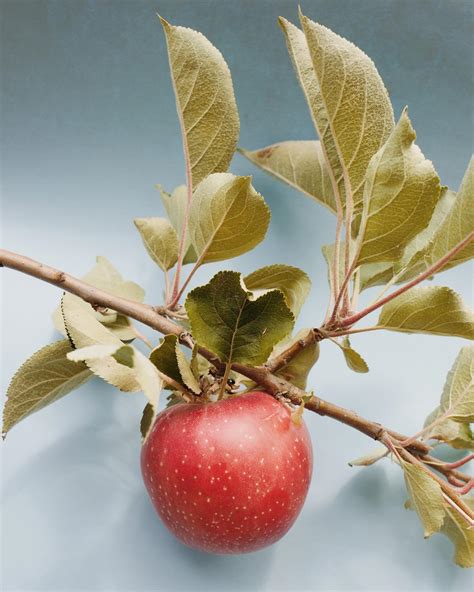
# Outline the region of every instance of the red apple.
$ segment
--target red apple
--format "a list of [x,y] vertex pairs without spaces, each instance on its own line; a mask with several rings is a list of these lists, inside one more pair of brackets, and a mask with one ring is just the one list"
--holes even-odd
[[254,551],[276,542],[289,530],[301,510],[310,484],[312,469],[312,454],[310,437],[305,424],[295,425],[287,408],[271,396],[263,392],[253,392],[213,403],[175,405],[159,413],[142,449],[141,464],[145,484],[154,505],[164,523],[175,536],[186,545],[212,553],[242,553]]

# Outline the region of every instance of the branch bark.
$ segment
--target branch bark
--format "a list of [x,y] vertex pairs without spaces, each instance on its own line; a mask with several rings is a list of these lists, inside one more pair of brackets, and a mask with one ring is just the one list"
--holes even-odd
[[[56,286],[81,298],[93,306],[100,306],[112,309],[152,328],[163,334],[175,334],[183,345],[193,349],[194,343],[191,335],[180,326],[158,313],[154,307],[112,295],[88,284],[64,272],[38,262],[30,258],[5,250],[0,250],[0,265],[26,274]],[[233,364],[232,369],[248,378],[265,389],[274,396],[282,395],[298,406],[304,399],[306,408],[322,416],[330,417],[353,428],[375,440],[379,440],[387,432],[401,442],[407,437],[384,428],[381,424],[362,418],[355,413],[315,396],[307,399],[307,393],[273,373],[289,360],[288,356],[295,355],[310,343],[321,340],[325,335],[314,328],[306,337],[279,356],[267,366],[251,367],[240,364]],[[226,368],[215,355],[205,348],[199,347],[198,352],[219,370],[222,374]],[[415,439],[406,449],[417,455],[427,455],[431,447]]]

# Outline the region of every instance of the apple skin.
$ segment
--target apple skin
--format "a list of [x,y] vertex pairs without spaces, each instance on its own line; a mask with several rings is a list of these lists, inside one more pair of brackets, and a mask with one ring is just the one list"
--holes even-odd
[[174,405],[159,414],[142,448],[141,465],[144,481],[153,504],[165,525],[184,544],[203,551],[220,554],[227,554],[252,552],[272,544],[281,538],[294,523],[305,501],[312,475],[312,450],[310,437],[304,422],[296,426],[287,407],[265,392],[253,392],[214,403],[187,403]]

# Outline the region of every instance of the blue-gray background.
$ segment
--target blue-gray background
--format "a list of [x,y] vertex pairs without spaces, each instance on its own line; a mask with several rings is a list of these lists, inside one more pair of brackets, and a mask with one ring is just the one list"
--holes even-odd
[[[131,221],[133,217],[161,214],[162,210],[154,184],[158,182],[170,189],[184,181],[181,146],[163,36],[154,12],[158,10],[169,21],[201,30],[223,53],[231,68],[241,119],[241,146],[254,149],[284,139],[307,139],[315,137],[304,100],[294,78],[276,18],[279,14],[296,21],[295,1],[41,1],[2,0],[1,87],[2,245],[81,276],[93,265],[96,253],[107,256],[126,276],[143,284],[150,302],[160,301],[163,280],[146,254]],[[400,471],[388,461],[366,470],[350,469],[346,462],[370,450],[374,444],[361,435],[330,420],[308,416],[315,452],[314,482],[299,522],[281,542],[254,555],[231,557],[209,556],[187,549],[172,538],[156,518],[142,486],[138,463],[140,445],[138,423],[144,402],[141,395],[119,394],[106,384],[92,383],[14,428],[3,447],[2,590],[258,591],[461,590],[468,587],[469,574],[451,565],[452,544],[440,534],[425,542],[417,518],[402,507],[406,496]],[[457,189],[472,149],[470,102],[472,98],[471,2],[460,1],[397,1],[302,0],[305,13],[355,42],[374,59],[390,91],[396,115],[408,103],[421,148],[435,163],[444,183]],[[372,367],[368,376],[351,373],[332,344],[326,343],[310,384],[322,395],[409,434],[417,430],[438,400],[446,374],[462,342],[458,339],[369,333],[352,341]],[[229,266],[245,272],[276,261],[298,265],[310,273],[315,285],[300,320],[301,326],[314,324],[324,313],[327,291],[321,245],[332,241],[334,217],[314,203],[252,168],[241,156],[234,157],[233,172],[254,175],[254,183],[270,204],[274,216],[266,242]],[[18,365],[34,351],[55,337],[49,318],[60,297],[56,289],[5,269],[2,273],[2,392]],[[448,283],[472,302],[471,270],[465,267],[440,275],[436,283]],[[199,273],[195,283],[203,281],[219,266],[210,266]]]

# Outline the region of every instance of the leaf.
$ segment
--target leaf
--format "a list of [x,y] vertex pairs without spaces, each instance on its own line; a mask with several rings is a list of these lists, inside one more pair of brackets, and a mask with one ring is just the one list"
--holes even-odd
[[[174,228],[179,239],[182,234],[185,219],[187,203],[187,189],[185,185],[181,185],[174,189],[174,191],[170,194],[163,190],[161,186],[158,186],[163,203],[170,221]],[[186,233],[185,248],[185,255],[183,261],[184,264],[195,262],[197,258],[196,254],[190,240],[189,232]]]
[[[150,360],[156,367],[163,374],[186,387],[196,394],[202,392],[199,384],[194,375],[189,362],[179,346],[179,341],[176,335],[169,334],[165,336],[162,340],[160,345],[153,350],[150,355]],[[173,385],[168,385],[167,388],[174,389]]]
[[[406,267],[408,271],[403,275],[402,280],[406,281],[417,275],[441,259],[452,249],[466,238],[474,229],[474,159],[471,159],[457,196],[453,191],[445,189],[442,197],[425,232],[419,235],[416,240],[406,248],[402,259],[399,265],[400,270]],[[474,241],[472,241],[447,262],[440,271],[444,271],[465,262],[474,257]]]
[[474,339],[474,311],[464,303],[459,295],[449,288],[435,286],[421,287],[417,286],[398,296],[384,305],[378,320],[378,326],[389,330],[410,333],[423,333],[463,337],[469,339]]
[[178,237],[175,230],[169,221],[165,218],[153,217],[151,218],[138,218],[134,220],[135,225],[140,233],[143,242],[148,253],[154,262],[158,264],[163,271],[173,268],[177,261],[179,244]]
[[404,473],[406,486],[412,503],[422,523],[426,539],[436,532],[442,527],[446,512],[442,491],[438,483],[417,466],[406,462],[402,461],[402,466]]
[[332,187],[337,187],[342,201],[344,204],[344,191],[342,167],[328,119],[328,116],[315,70],[313,66],[312,59],[304,33],[294,25],[280,16],[279,23],[284,33],[289,54],[296,74],[306,99],[317,132],[321,142],[322,155],[327,164]]
[[442,412],[448,414],[451,419],[461,422],[474,422],[474,345],[463,347],[457,357],[453,366],[448,375],[441,398],[440,407]]
[[369,161],[384,143],[393,128],[393,110],[385,87],[371,59],[363,52],[350,42],[304,16],[299,15],[314,71],[306,71],[305,77],[315,76],[316,81],[313,102],[313,112],[322,142],[326,144],[330,162],[337,180],[340,170],[346,172],[349,179],[356,207],[361,201],[365,175]]
[[280,290],[284,295],[286,303],[296,318],[298,316],[311,288],[311,281],[309,277],[305,272],[298,268],[282,264],[275,264],[261,268],[246,276],[244,280],[246,287],[258,296],[269,290],[276,289]]
[[[322,245],[321,250],[326,261],[328,274],[328,281],[332,295],[334,292],[333,279],[334,251],[334,243],[330,244]],[[345,270],[344,266],[345,262],[345,241],[341,241],[339,253],[339,280],[338,278],[339,287],[341,286],[345,276]],[[352,258],[354,250],[354,243],[351,241],[350,248],[350,257]]]
[[223,172],[227,170],[236,148],[240,126],[229,69],[220,52],[200,33],[184,27],[171,25],[161,17],[167,43],[171,73],[183,138],[185,157],[190,169],[191,185],[195,186],[208,175],[217,172]]
[[364,199],[361,226],[359,236],[361,244],[358,260],[359,264],[389,261],[395,261],[400,258],[407,243],[428,225],[441,193],[441,188],[439,178],[431,162],[427,160],[414,142],[416,135],[405,108],[399,121],[384,145],[371,159],[367,172],[364,190]]
[[367,364],[360,354],[353,349],[350,344],[349,338],[345,337],[342,342],[343,343],[336,342],[342,350],[347,364],[350,369],[358,373],[366,373],[370,370]]
[[381,262],[377,263],[370,263],[362,264],[359,268],[359,272],[360,292],[370,287],[387,284],[392,278],[394,274],[392,262]]
[[[161,373],[181,384],[182,380],[176,354],[176,349],[178,341],[177,336],[170,334],[162,338],[161,342],[150,354],[149,359]],[[166,388],[172,388],[169,384]]]
[[389,450],[384,446],[375,449],[371,452],[366,455],[360,457],[348,463],[350,467],[359,466],[363,466],[363,467],[372,465],[389,454]]
[[183,381],[186,386],[195,394],[201,394],[201,389],[199,383],[194,374],[189,361],[177,343],[176,348],[176,356],[180,373]]
[[140,424],[140,430],[142,438],[142,443],[145,441],[150,432],[154,422],[155,416],[155,410],[153,406],[149,403],[147,403],[143,411],[143,412]]
[[268,292],[253,301],[250,294],[243,288],[241,274],[224,270],[215,275],[207,285],[196,288],[189,293],[185,303],[193,335],[197,343],[213,351],[223,363],[238,362],[257,365],[266,361],[275,344],[288,334],[293,327],[294,317],[285,302],[283,294],[277,290]]
[[285,141],[254,151],[239,149],[240,153],[262,169],[320,203],[336,214],[336,204],[331,182],[331,178],[322,150],[320,142],[316,141]]
[[[466,449],[470,450],[474,449],[474,441],[472,432],[469,423],[463,423],[447,418],[434,425],[423,437],[424,440],[434,439],[445,443],[456,449]],[[438,406],[427,418],[423,427],[427,428],[443,414]]]
[[250,250],[260,243],[265,236],[270,220],[270,212],[261,195],[256,192],[252,186],[250,177],[237,177],[229,173],[218,173],[208,176],[196,189],[191,205],[189,227],[191,241],[201,263],[205,263],[233,258]]
[[[302,390],[306,390],[308,376],[311,369],[319,359],[320,347],[317,342],[306,347],[296,355],[285,365],[275,373],[290,382]],[[286,349],[308,334],[309,329],[302,329],[294,336],[283,340],[275,346],[270,359],[277,356]]]
[[90,364],[99,361],[112,359],[132,373],[139,387],[137,390],[142,390],[150,403],[156,409],[158,405],[159,398],[162,388],[162,380],[155,367],[140,351],[130,345],[119,344],[115,345],[97,345],[87,346],[70,352],[67,356],[70,361],[84,361]]
[[[474,529],[468,525],[467,521],[460,516],[459,513],[449,506],[446,506],[446,515],[441,532],[450,538],[455,547],[454,561],[458,565],[465,568],[474,567]],[[463,499],[474,511],[474,498]]]
[[144,302],[145,291],[139,285],[132,281],[124,280],[122,276],[105,257],[99,256],[96,259],[96,264],[82,279],[87,283],[104,290],[114,295],[139,302]]
[[[137,284],[131,281],[124,280],[121,275],[105,257],[98,256],[96,259],[96,264],[82,279],[87,283],[95,287],[110,293],[114,295],[139,302],[143,302],[145,293],[143,289]],[[125,341],[132,340],[136,337],[136,333],[130,320],[124,315],[119,314],[109,309],[106,314],[94,311],[90,305],[77,297],[70,295],[67,298],[75,298],[77,302],[77,307],[81,306],[85,313],[93,314],[94,317],[103,324],[120,339]],[[56,329],[67,337],[60,305],[53,314],[53,322]]]
[[82,385],[93,376],[85,364],[76,364],[68,360],[66,356],[72,349],[68,340],[61,340],[46,346],[35,353],[18,369],[10,383],[4,408],[2,433],[4,438],[11,428],[27,416],[47,406]]
[[[89,346],[98,345],[115,346],[117,350],[124,344],[118,338],[96,319],[94,315],[83,307],[79,299],[66,293],[62,299],[62,309],[69,336],[77,349]],[[91,359],[86,362],[90,370],[107,382],[125,392],[135,392],[140,390],[140,386],[132,369],[120,364],[111,356],[95,359]]]

